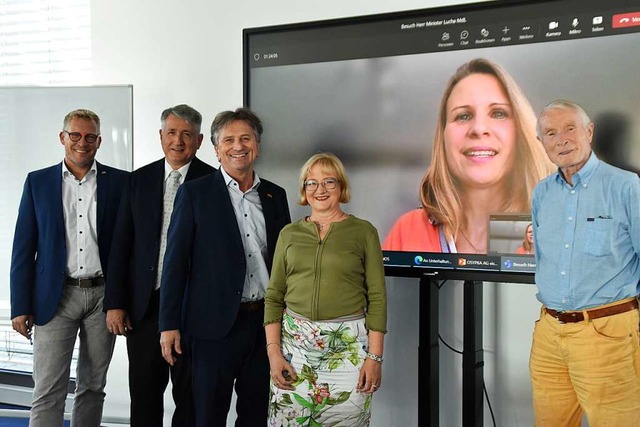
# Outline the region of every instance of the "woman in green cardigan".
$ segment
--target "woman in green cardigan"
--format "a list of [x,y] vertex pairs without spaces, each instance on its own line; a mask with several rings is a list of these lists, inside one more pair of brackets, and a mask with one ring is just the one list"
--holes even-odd
[[370,421],[372,394],[381,388],[381,374],[384,335],[386,331],[386,290],[381,248],[377,231],[370,223],[342,211],[340,203],[348,203],[350,196],[349,184],[341,161],[332,153],[320,153],[311,157],[300,170],[299,204],[311,206],[311,215],[285,227],[281,233],[276,247],[270,281],[265,300],[265,327],[271,374],[271,394],[268,425],[277,427],[295,425],[368,426]]

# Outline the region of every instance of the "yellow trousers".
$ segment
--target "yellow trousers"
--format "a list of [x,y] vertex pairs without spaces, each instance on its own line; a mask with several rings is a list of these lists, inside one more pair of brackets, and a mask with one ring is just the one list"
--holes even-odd
[[574,323],[563,324],[548,314],[542,308],[540,319],[536,322],[530,358],[530,371],[532,382],[535,425],[539,427],[580,427],[584,410],[590,427],[612,426],[619,427],[640,427],[640,335],[639,328],[640,318],[638,309],[606,317]]

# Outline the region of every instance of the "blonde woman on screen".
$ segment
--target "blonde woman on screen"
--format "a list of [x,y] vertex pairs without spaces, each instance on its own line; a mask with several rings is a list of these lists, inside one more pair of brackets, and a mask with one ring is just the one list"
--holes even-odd
[[533,228],[531,223],[526,227],[523,240],[522,245],[517,248],[516,251],[517,254],[534,254],[533,235]]
[[405,214],[398,219],[383,243],[383,250],[474,253],[482,254],[487,253],[488,213],[530,211],[532,191],[535,184],[554,170],[536,136],[536,117],[527,99],[510,75],[498,65],[486,59],[474,59],[462,65],[450,79],[441,101],[433,144],[431,165],[422,180],[420,193],[422,206]]

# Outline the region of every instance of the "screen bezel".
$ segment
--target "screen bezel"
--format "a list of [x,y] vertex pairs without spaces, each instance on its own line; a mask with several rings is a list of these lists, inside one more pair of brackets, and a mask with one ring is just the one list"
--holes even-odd
[[[339,26],[375,23],[401,19],[408,19],[433,15],[469,13],[481,11],[486,13],[531,5],[535,6],[561,3],[561,0],[522,0],[514,1],[498,0],[500,1],[456,5],[363,16],[254,28],[243,30],[243,84],[244,104],[251,107],[251,95],[250,80],[251,60],[250,43],[252,37],[267,34],[284,33],[301,30],[328,29]],[[384,251],[386,273],[390,276],[411,277],[421,277],[435,272],[443,277],[452,278],[456,277],[461,278],[470,275],[490,280],[501,278],[505,281],[533,282],[533,272],[516,272],[502,271],[502,266],[505,261],[499,255],[497,260],[498,268],[490,270],[459,268],[460,258],[472,258],[477,257],[467,253],[453,254]],[[401,265],[393,262],[394,258],[435,256],[449,258],[455,266],[443,269],[432,266]],[[619,1],[614,5],[604,5],[603,9],[610,10],[616,7],[632,7],[631,2]],[[506,254],[509,258],[522,257],[535,263],[535,257],[529,256]],[[477,255],[480,258],[490,258],[494,255]],[[574,2],[563,2],[569,6]]]

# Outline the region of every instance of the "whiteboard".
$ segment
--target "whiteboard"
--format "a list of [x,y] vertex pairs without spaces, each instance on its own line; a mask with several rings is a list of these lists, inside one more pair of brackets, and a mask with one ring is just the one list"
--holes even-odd
[[101,120],[102,142],[95,159],[104,164],[129,171],[133,168],[133,107],[132,100],[134,88],[130,85],[114,86],[54,87],[0,87],[0,184],[0,259],[0,316],[8,316],[9,300],[9,275],[12,244],[18,208],[24,182],[28,172],[46,167],[61,162],[64,157],[64,147],[58,139],[63,126],[63,119],[68,112],[84,107],[97,113]]

